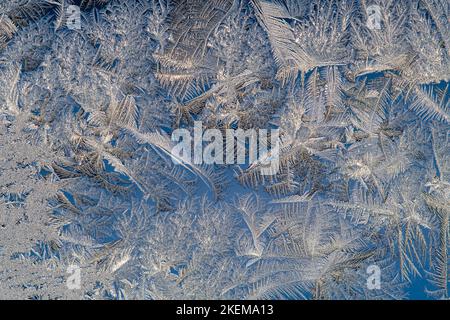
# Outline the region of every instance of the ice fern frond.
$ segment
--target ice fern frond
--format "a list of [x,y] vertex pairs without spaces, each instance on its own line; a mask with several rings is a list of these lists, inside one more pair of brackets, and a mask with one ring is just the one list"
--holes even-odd
[[436,286],[437,290],[433,292],[434,295],[440,297],[448,298],[449,294],[449,285],[450,281],[449,274],[449,258],[448,253],[449,247],[450,225],[449,220],[450,216],[449,205],[450,199],[448,199],[446,204],[430,195],[426,194],[425,197],[425,201],[432,212],[435,213],[439,223],[439,234],[436,246],[436,253],[434,257],[435,263],[433,272],[430,272],[431,278],[431,282]]
[[138,109],[134,97],[130,95],[127,95],[118,103],[113,102],[112,106],[110,106],[112,120],[120,126],[129,127],[136,127],[138,118]]
[[3,73],[6,76],[7,82],[5,83],[0,82],[2,84],[2,88],[0,88],[0,102],[3,102],[7,109],[10,114],[17,115],[19,112],[19,82],[21,74],[21,66],[16,63],[12,63],[5,67]]
[[221,188],[216,187],[216,182],[212,178],[210,172],[192,163],[190,159],[182,158],[172,153],[174,145],[171,139],[163,132],[143,133],[134,128],[128,127],[126,129],[136,140],[140,144],[149,144],[164,160],[171,159],[175,163],[181,166],[196,176],[198,176],[210,189],[215,200],[217,197],[217,190]]
[[216,0],[207,2],[195,0],[177,0],[173,2],[174,8],[169,14],[168,19],[170,26],[171,38],[163,53],[155,53],[154,57],[159,64],[156,76],[163,86],[169,88],[174,95],[178,95],[185,99],[194,98],[197,91],[204,91],[214,77],[215,71],[214,64],[218,61],[208,48],[207,44],[209,39],[214,31],[234,10],[234,0]]
[[431,88],[427,89],[418,87],[414,89],[414,97],[412,102],[410,108],[418,114],[422,118],[425,120],[436,120],[441,121],[445,123],[450,123],[449,105],[448,92],[448,84],[442,93]]
[[292,18],[285,8],[280,2],[271,2],[259,0],[251,0],[254,7],[259,21],[266,31],[271,44],[274,55],[279,68],[277,76],[280,80],[284,81],[292,80],[296,78],[299,71],[307,72],[315,63],[302,49],[295,40],[294,32],[287,22],[284,21],[283,18]]

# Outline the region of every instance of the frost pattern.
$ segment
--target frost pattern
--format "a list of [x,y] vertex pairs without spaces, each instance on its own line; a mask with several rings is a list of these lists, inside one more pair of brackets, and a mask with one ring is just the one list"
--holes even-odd
[[[310,0],[6,0],[0,2],[0,298],[9,299],[366,299],[449,298],[450,116],[448,84],[450,73],[450,14],[447,0],[356,1]],[[194,121],[202,121],[205,127],[219,129],[280,128],[280,171],[274,176],[262,176],[258,166],[198,165],[176,165],[169,159],[171,131],[180,128],[193,129]],[[369,265],[378,265],[382,273],[381,289],[371,291],[366,285]],[[65,284],[69,265],[81,267],[81,289],[69,290]],[[66,28],[68,5],[81,6],[81,30]],[[367,27],[367,7],[377,4],[381,13],[380,30]]]

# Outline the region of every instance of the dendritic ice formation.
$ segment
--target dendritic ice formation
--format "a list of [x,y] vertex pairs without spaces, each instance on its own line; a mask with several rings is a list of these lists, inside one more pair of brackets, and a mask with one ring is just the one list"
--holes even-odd
[[[450,4],[445,0],[51,0],[1,0],[0,5],[0,299],[449,299],[450,115],[448,86],[450,75]],[[181,128],[192,132],[196,121],[201,121],[205,129],[279,129],[279,172],[262,176],[259,163],[245,165],[177,163],[170,160],[171,132]]]

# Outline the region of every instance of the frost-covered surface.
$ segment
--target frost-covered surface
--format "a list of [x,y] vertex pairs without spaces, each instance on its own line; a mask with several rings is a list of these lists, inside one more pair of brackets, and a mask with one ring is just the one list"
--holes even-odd
[[[370,299],[449,298],[450,112],[448,91],[450,46],[449,3],[445,0],[358,1],[249,0],[1,0],[0,5],[0,299]],[[179,128],[192,129],[194,120],[202,121],[206,128],[279,128],[282,136],[279,173],[274,176],[261,176],[258,167],[223,165],[187,167],[174,164],[164,153],[164,136]],[[70,4],[81,6],[81,30],[67,28],[65,12]],[[367,284],[367,267],[374,265],[381,269],[381,288],[372,290]],[[67,288],[68,266],[80,266],[81,288]],[[377,4],[381,13],[380,29],[368,28],[368,6]]]

